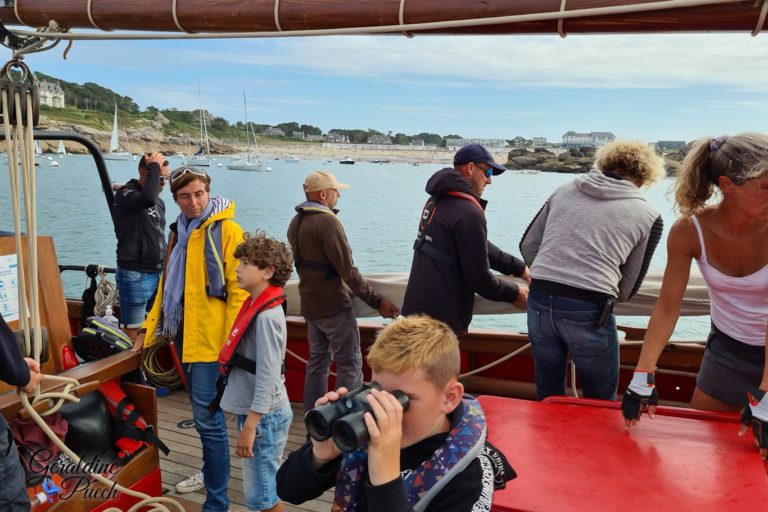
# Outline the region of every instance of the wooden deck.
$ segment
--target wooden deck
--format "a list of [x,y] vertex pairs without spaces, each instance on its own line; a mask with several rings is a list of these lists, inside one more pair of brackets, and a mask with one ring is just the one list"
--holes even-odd
[[[187,393],[181,390],[175,390],[165,397],[158,399],[158,417],[159,437],[164,441],[171,451],[168,457],[160,453],[160,461],[163,479],[163,484],[166,496],[178,496],[190,502],[202,504],[205,499],[205,490],[181,495],[177,495],[174,488],[175,484],[202,468],[202,459],[201,442],[192,423],[191,407]],[[233,454],[231,458],[231,475],[229,487],[230,508],[232,512],[243,512],[248,510],[244,503],[242,480],[242,466],[240,458]],[[290,429],[285,455],[301,446],[305,442],[306,432],[303,421],[303,404],[292,403],[294,419]],[[286,512],[326,512],[330,510],[333,492],[329,491],[318,499],[307,502],[299,506],[286,504]],[[234,421],[229,419],[231,415],[227,414],[229,442],[232,453],[234,453],[237,437]],[[194,506],[187,506],[188,510],[195,510]]]

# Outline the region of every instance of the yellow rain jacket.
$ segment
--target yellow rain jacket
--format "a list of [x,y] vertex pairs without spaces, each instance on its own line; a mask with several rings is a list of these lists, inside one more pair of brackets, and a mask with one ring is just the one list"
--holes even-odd
[[[235,248],[243,241],[243,229],[233,220],[235,206],[232,202],[224,211],[212,216],[190,234],[187,250],[184,297],[183,346],[182,363],[216,362],[221,349],[229,334],[237,314],[248,293],[238,287],[235,270],[238,262],[234,255]],[[227,294],[226,300],[208,296],[206,291],[207,275],[205,261],[205,237],[206,227],[217,221],[221,221],[221,235],[225,282]],[[144,347],[150,347],[163,339],[159,335],[161,318],[164,277],[160,282],[154,303],[143,325],[146,330]],[[175,234],[172,233],[167,254],[171,252],[176,240]]]

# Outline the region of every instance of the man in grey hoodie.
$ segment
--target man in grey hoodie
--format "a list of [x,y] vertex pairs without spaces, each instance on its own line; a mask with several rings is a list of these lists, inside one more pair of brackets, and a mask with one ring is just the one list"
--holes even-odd
[[661,216],[645,199],[638,189],[653,183],[663,176],[663,162],[645,143],[617,141],[598,150],[594,169],[557,189],[532,221],[521,240],[520,250],[532,273],[528,304],[528,329],[534,357],[538,399],[564,394],[568,352],[572,355],[585,397],[615,400],[619,374],[619,350],[616,323],[612,310],[614,302],[626,302],[636,293],[643,281],[663,228]]

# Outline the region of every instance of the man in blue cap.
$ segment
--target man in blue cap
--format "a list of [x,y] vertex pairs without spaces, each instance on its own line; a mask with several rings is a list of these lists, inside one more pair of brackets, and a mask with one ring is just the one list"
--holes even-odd
[[488,241],[485,214],[486,201],[481,198],[484,188],[492,182],[492,176],[500,175],[507,169],[496,162],[490,152],[480,144],[470,144],[460,149],[454,156],[454,167],[441,169],[428,180],[426,190],[430,197],[422,211],[409,279],[402,309],[402,315],[423,313],[448,324],[458,335],[467,332],[471,320],[475,293],[489,300],[513,303],[519,309],[527,309],[527,289],[501,280],[490,269],[530,280],[528,268],[522,260],[506,253]]

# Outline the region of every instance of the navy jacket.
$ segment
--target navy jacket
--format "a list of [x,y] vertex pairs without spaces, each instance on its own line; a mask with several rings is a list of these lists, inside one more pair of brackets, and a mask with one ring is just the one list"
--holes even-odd
[[[22,387],[28,384],[30,380],[30,371],[19,348],[15,334],[10,328],[0,314],[0,380],[14,386]],[[5,418],[0,413],[0,433],[4,433],[7,426]]]
[[[471,321],[475,293],[494,301],[513,302],[518,298],[519,290],[516,285],[502,281],[492,273],[491,269],[506,274],[520,276],[526,267],[523,261],[503,251],[487,240],[487,230],[484,210],[487,202],[477,197],[470,184],[456,169],[444,168],[433,175],[427,182],[426,191],[432,197],[423,210],[417,246],[421,240],[421,248],[415,250],[402,310],[404,315],[423,313],[446,323],[458,333],[466,332]],[[478,202],[448,194],[455,192],[472,195]]]

